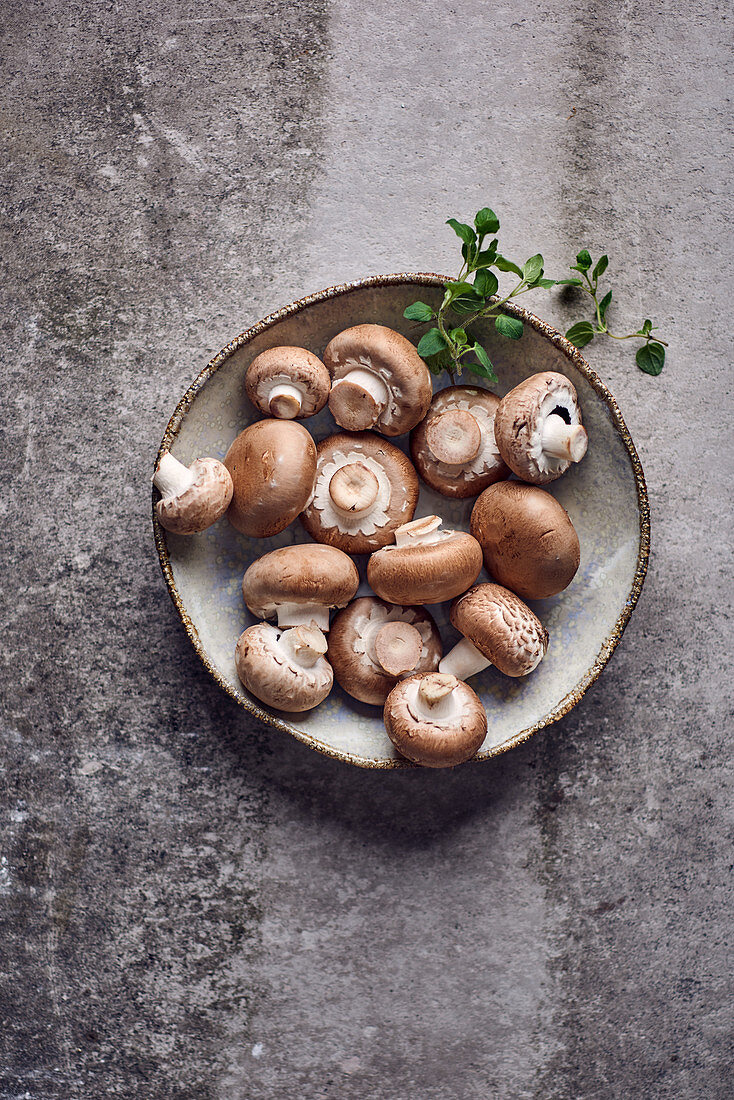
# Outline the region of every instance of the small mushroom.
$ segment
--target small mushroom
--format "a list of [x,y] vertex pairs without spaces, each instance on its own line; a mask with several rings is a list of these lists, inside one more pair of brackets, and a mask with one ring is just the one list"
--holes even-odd
[[343,331],[330,341],[324,352],[324,362],[332,378],[329,408],[338,425],[350,431],[374,430],[386,436],[393,437],[407,432],[425,416],[431,401],[432,387],[431,375],[413,344],[398,332],[380,325],[362,324]]
[[329,630],[329,608],[344,607],[353,599],[359,584],[359,576],[354,562],[343,552],[333,547],[316,544],[297,544],[270,551],[251,564],[243,576],[242,588],[245,604],[256,617],[266,619],[277,617],[278,627],[314,626],[325,632]]
[[524,481],[536,484],[545,484],[558,478],[566,471],[571,463],[579,462],[585,455],[588,444],[587,434],[582,425],[576,390],[568,378],[557,372],[542,372],[529,377],[508,393],[501,401],[495,417],[495,437],[502,459],[513,472]]
[[283,346],[268,349],[257,356],[248,367],[245,379],[247,396],[255,407],[266,416],[283,419],[304,418],[317,414],[326,404],[331,384],[329,373],[322,361],[306,349],[292,346]]
[[410,673],[436,671],[442,652],[441,639],[433,618],[422,608],[391,605],[373,597],[362,597],[354,601],[336,615],[331,626],[328,655],[336,680],[347,693],[364,703],[382,705],[395,683]]
[[426,417],[411,431],[410,442],[411,457],[422,479],[435,491],[448,497],[463,498],[475,496],[488,486],[509,476],[510,472],[500,456],[494,436],[494,418],[500,399],[488,390],[470,386],[451,386],[440,391],[434,397]]
[[387,697],[384,708],[385,727],[390,739],[401,754],[414,763],[430,767],[450,767],[464,762],[475,754],[485,739],[487,728],[486,712],[475,692],[467,685],[454,676],[433,672],[408,678],[396,684]]
[[438,516],[429,516],[401,526],[395,532],[395,543],[373,553],[369,560],[367,570],[368,582],[378,596],[390,603],[405,605],[442,602],[461,594],[475,581],[482,567],[481,547],[468,532],[440,529],[442,521]]
[[534,614],[514,593],[499,585],[486,583],[475,586],[454,602],[450,612],[451,623],[465,637],[440,661],[439,670],[456,676],[463,680],[493,665],[506,675],[513,677],[525,676],[535,669],[546,653],[548,644],[548,633]]
[[567,512],[551,494],[540,487],[512,481],[505,481],[489,487],[476,501],[471,516],[471,533],[481,545],[487,570],[495,580],[524,599],[540,599],[556,595],[570,584],[578,569],[580,561],[579,539]]
[[235,652],[235,663],[238,676],[247,690],[269,707],[292,712],[302,712],[317,706],[329,693],[333,684],[333,671],[326,659],[327,643],[323,633],[319,629],[308,626],[300,626],[283,631],[267,623],[259,623],[248,628],[239,636]]
[[169,531],[183,535],[198,533],[213,525],[228,509],[233,493],[233,483],[229,472],[221,462],[211,457],[198,458],[188,468],[168,452],[161,456],[152,481],[161,494],[161,498],[156,504],[156,515],[161,525]]
[[232,443],[223,461],[232,476],[234,489],[232,501],[227,514],[234,527],[245,535],[261,538],[272,536],[284,530],[310,501],[313,491],[316,469],[316,446],[309,432],[301,425],[291,421],[267,419],[255,423],[244,429]]
[[317,447],[317,472],[313,499],[301,516],[305,529],[316,541],[329,544],[351,554],[369,553],[391,541],[394,530],[413,517],[419,493],[418,477],[408,458],[398,448],[373,433],[339,433],[322,440]]

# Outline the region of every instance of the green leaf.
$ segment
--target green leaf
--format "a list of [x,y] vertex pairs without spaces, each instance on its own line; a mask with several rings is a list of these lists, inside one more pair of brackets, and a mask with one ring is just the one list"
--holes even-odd
[[543,270],[543,258],[541,254],[536,254],[528,259],[523,266],[522,270],[522,274],[526,281],[531,284],[541,277]]
[[577,348],[581,349],[593,340],[596,334],[591,322],[586,321],[582,321],[575,324],[566,332],[566,336]]
[[421,322],[426,322],[432,319],[435,315],[435,311],[429,306],[423,302],[417,301],[408,306],[405,310],[403,315],[405,319]]
[[651,319],[646,319],[643,324],[641,332],[645,336],[649,335],[652,330],[653,325]]
[[612,299],[612,291],[610,290],[602,299],[599,304],[599,310],[600,316],[602,321],[604,321],[606,312]]
[[556,281],[552,279],[546,278],[539,278],[535,284],[538,287],[545,289],[549,289],[556,285]]
[[493,382],[498,382],[497,376],[484,348],[480,344],[475,343],[472,349],[478,361],[478,366],[473,366],[472,369],[475,373]]
[[451,354],[448,349],[444,350],[431,356],[426,357],[426,364],[430,372],[436,376],[441,375],[446,368],[451,368],[453,361]]
[[478,233],[483,235],[496,233],[500,227],[500,223],[496,214],[489,208],[484,208],[476,214],[474,221]]
[[636,354],[636,361],[640,370],[647,374],[654,376],[658,376],[661,372],[663,368],[665,359],[665,350],[663,346],[656,342],[650,342],[639,348]]
[[583,284],[582,280],[575,278],[564,279],[556,280],[556,285],[582,286]]
[[422,337],[417,347],[418,354],[423,357],[434,355],[442,351],[446,348],[446,343],[438,328],[434,327],[427,331]]
[[495,320],[495,327],[500,334],[510,339],[516,340],[521,338],[523,334],[523,323],[518,319],[501,313]]
[[462,295],[455,299],[451,304],[451,310],[456,313],[461,314],[468,314],[477,312],[483,308],[485,301],[482,297],[476,294],[468,295]]
[[577,262],[577,269],[581,271],[587,271],[591,267],[592,261],[589,251],[585,249],[578,253],[576,258]]
[[452,218],[447,220],[446,224],[448,224],[462,240],[467,246],[474,246],[476,242],[476,235],[472,227],[464,223],[461,223]]
[[592,274],[592,279],[597,280],[604,272],[608,266],[609,260],[607,255],[602,255],[594,267]]
[[478,293],[485,299],[490,297],[495,294],[498,288],[498,281],[494,273],[486,269],[477,272],[474,281],[474,286]]
[[474,270],[489,267],[494,265],[497,258],[497,243],[496,239],[491,242],[489,247],[485,250],[480,251],[474,259],[473,264]]
[[520,267],[501,255],[497,255],[495,265],[500,271],[507,272],[511,272],[516,274],[522,278],[524,273]]
[[466,331],[461,328],[455,328],[450,330],[449,331],[449,336],[454,342],[460,345],[466,345],[468,341]]

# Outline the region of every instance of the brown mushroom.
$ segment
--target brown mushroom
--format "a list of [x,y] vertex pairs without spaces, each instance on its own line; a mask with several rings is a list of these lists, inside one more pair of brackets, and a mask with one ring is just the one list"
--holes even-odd
[[430,767],[450,767],[464,762],[474,756],[485,739],[487,728],[487,717],[483,706],[473,690],[454,676],[434,672],[410,677],[396,684],[387,697],[384,708],[384,720],[387,733],[398,751],[414,763]]
[[469,386],[450,386],[435,394],[426,417],[411,431],[410,442],[411,457],[421,477],[432,489],[448,497],[463,498],[474,496],[493,483],[510,476],[510,471],[500,457],[494,436],[494,417],[500,401],[496,395],[485,389]]
[[301,516],[305,528],[316,541],[335,546],[351,554],[369,553],[391,541],[394,530],[413,517],[419,493],[418,477],[409,460],[398,448],[373,433],[338,433],[321,441],[317,448],[317,471],[313,499]]
[[441,639],[433,618],[422,608],[391,605],[373,597],[364,597],[355,600],[335,616],[330,630],[328,655],[336,680],[347,693],[364,703],[382,705],[395,683],[410,673],[436,671],[442,652]]
[[450,612],[451,623],[465,637],[440,661],[439,670],[456,676],[463,680],[493,665],[506,675],[513,677],[525,676],[535,669],[546,653],[548,644],[548,633],[534,614],[514,593],[499,585],[486,583],[475,586],[454,602]]
[[246,629],[238,640],[235,652],[235,663],[238,676],[245,687],[250,693],[270,707],[292,712],[302,712],[317,706],[330,692],[333,682],[333,671],[324,656],[327,649],[326,639],[320,630],[309,626],[300,626],[283,631],[266,623],[259,623]]
[[333,547],[316,544],[296,544],[268,552],[251,564],[244,574],[242,587],[245,604],[256,617],[266,619],[277,617],[279,627],[314,626],[323,631],[329,631],[329,607],[343,607],[353,599],[359,584],[359,576],[354,562],[343,552]]
[[262,538],[272,536],[284,530],[297,516],[309,502],[313,491],[316,469],[316,446],[308,431],[301,425],[291,421],[268,419],[254,423],[242,431],[232,443],[223,461],[232,476],[234,491],[228,514],[229,521],[244,535]]
[[361,324],[343,331],[330,341],[324,352],[324,360],[332,379],[329,408],[338,425],[350,431],[374,430],[386,436],[393,437],[407,432],[425,416],[431,400],[432,388],[431,374],[412,343],[399,333],[384,326],[369,324]]
[[156,504],[156,515],[161,525],[168,530],[178,534],[187,535],[201,532],[213,524],[226,512],[232,498],[233,484],[229,472],[221,462],[211,457],[198,458],[188,468],[167,451],[161,457],[153,478],[153,483],[161,494],[161,498]]
[[263,415],[282,419],[305,418],[317,414],[326,404],[331,384],[329,373],[323,362],[305,348],[290,346],[282,346],[268,349],[257,356],[248,367],[245,379],[245,385],[248,398]]
[[471,533],[481,545],[487,570],[496,581],[525,599],[540,599],[556,595],[570,584],[578,569],[580,561],[579,539],[567,512],[550,493],[539,487],[511,481],[507,481],[488,487],[475,502],[471,517]]
[[452,598],[465,591],[476,579],[482,567],[481,547],[468,532],[439,529],[443,520],[436,516],[428,516],[399,527],[395,532],[395,543],[373,553],[368,562],[367,575],[369,584],[378,596],[390,603],[399,604],[417,604],[441,602]]
[[558,478],[566,471],[571,463],[579,462],[585,455],[588,444],[587,434],[582,425],[576,390],[568,378],[557,372],[542,372],[526,379],[507,394],[501,401],[495,417],[495,435],[498,448],[505,463],[521,480],[535,484],[545,484]]

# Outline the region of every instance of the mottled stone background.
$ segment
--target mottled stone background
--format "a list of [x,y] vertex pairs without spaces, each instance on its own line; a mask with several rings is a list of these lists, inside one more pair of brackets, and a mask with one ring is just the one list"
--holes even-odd
[[[732,1052],[728,939],[731,923],[731,339],[731,8],[727,4],[572,0],[393,4],[383,0],[184,0],[180,2],[8,0],[2,6],[2,645],[2,841],[0,847],[0,1094],[4,1100],[94,1100],[105,1097],[157,1100],[486,1100],[729,1099]],[[209,680],[189,645],[163,585],[150,530],[149,481],[154,453],[176,400],[209,357],[253,320],[303,294],[352,277],[394,270],[453,270],[457,248],[444,218],[469,216],[484,203],[501,213],[508,252],[545,252],[548,271],[560,273],[581,245],[610,252],[618,328],[652,315],[670,340],[669,363],[658,381],[636,371],[629,345],[589,347],[589,359],[615,392],[644,462],[652,502],[653,548],[649,578],[625,637],[603,677],[566,719],[499,761],[446,773],[369,773],[334,762],[255,724]],[[561,327],[572,318],[572,305],[540,292],[531,307]]]

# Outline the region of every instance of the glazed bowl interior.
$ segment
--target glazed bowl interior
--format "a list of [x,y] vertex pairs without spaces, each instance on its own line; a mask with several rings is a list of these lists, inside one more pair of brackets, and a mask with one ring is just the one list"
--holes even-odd
[[[490,668],[470,680],[488,712],[488,735],[477,757],[484,760],[515,745],[571,709],[602,670],[621,635],[641,589],[646,566],[649,537],[649,519],[642,469],[614,399],[580,355],[560,334],[521,309],[508,310],[525,321],[525,333],[518,342],[501,338],[491,324],[475,323],[473,330],[486,346],[501,382],[492,388],[501,395],[532,373],[548,369],[566,374],[575,385],[590,441],[587,456],[548,488],[568,512],[580,537],[581,565],[569,588],[554,598],[530,602],[551,635],[547,656],[532,676],[513,680]],[[336,685],[327,700],[310,713],[294,715],[271,711],[247,694],[237,678],[234,661],[235,642],[243,629],[255,621],[242,603],[241,582],[244,571],[256,558],[276,547],[309,540],[298,521],[273,539],[252,539],[241,535],[224,519],[200,535],[186,538],[167,533],[154,520],[156,543],[167,584],[196,652],[222,688],[253,714],[330,755],[367,767],[411,766],[396,753],[385,732],[380,708],[357,703]],[[222,458],[237,433],[261,416],[245,398],[244,375],[251,360],[264,349],[278,345],[299,345],[321,355],[328,341],[344,328],[369,321],[400,330],[416,343],[422,331],[403,319],[404,308],[417,298],[437,305],[441,301],[440,277],[428,275],[392,275],[336,287],[297,302],[253,326],[221,351],[186,392],[172,417],[161,445],[187,464],[202,454]],[[446,525],[467,528],[473,501],[451,501],[422,486],[416,516],[439,514]],[[449,604],[430,607],[447,648],[459,638],[448,622]],[[318,440],[338,429],[327,410],[303,423]],[[370,592],[364,581],[366,558],[358,558],[363,594]],[[407,450],[407,437],[392,441]],[[466,373],[461,381],[477,381]]]

